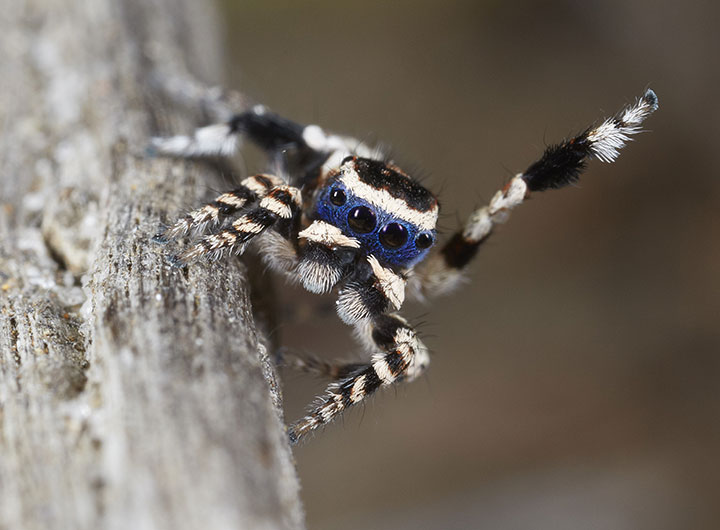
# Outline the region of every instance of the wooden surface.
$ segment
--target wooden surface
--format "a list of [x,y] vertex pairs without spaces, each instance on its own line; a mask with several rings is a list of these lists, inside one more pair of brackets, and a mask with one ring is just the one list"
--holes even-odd
[[215,39],[218,33],[210,6],[189,0],[31,0],[6,3],[0,13],[0,136],[0,479],[0,529],[93,528],[302,528],[298,484],[282,422],[278,387],[254,324],[243,265],[236,259],[176,272],[167,266],[167,250],[148,241],[160,224],[200,201],[217,182],[211,170],[197,164],[147,159],[141,155],[151,133],[186,131],[203,117],[168,103],[156,88],[157,80],[189,72],[206,81],[218,82],[222,57]]

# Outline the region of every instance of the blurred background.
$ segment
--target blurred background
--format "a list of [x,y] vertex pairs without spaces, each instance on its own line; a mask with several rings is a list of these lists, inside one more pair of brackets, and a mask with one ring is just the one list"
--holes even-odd
[[[409,304],[403,309],[435,354],[427,378],[380,394],[295,451],[310,529],[660,529],[720,529],[720,210],[718,69],[720,7],[714,2],[592,0],[583,2],[368,0],[361,2],[228,0],[223,3],[228,54],[228,84],[290,118],[389,145],[397,162],[439,194],[443,208],[442,228],[447,235],[510,178],[540,156],[545,145],[579,131],[653,87],[661,107],[614,165],[593,162],[577,187],[534,195],[483,247],[464,290],[426,305]],[[277,281],[280,303],[285,309],[273,334],[280,343],[328,358],[358,356],[360,350],[333,312],[333,298],[306,295]],[[297,419],[324,384],[299,374],[285,373],[287,421]],[[248,158],[246,172],[263,170]]]

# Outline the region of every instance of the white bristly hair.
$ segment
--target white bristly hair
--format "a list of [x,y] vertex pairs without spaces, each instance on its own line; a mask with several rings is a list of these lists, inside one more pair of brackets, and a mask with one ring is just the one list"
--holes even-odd
[[302,238],[334,248],[341,247],[360,248],[360,244],[356,239],[345,236],[339,228],[324,221],[314,221],[306,228],[298,234],[298,238]]
[[658,99],[654,92],[648,89],[643,96],[616,116],[605,120],[602,124],[592,129],[587,135],[593,156],[603,162],[613,162],[619,155],[620,149],[630,140],[630,136],[641,132],[641,123],[653,112],[658,108]]
[[399,218],[409,222],[424,230],[432,230],[436,227],[438,215],[438,209],[437,205],[428,211],[422,212],[409,207],[406,202],[401,199],[392,196],[388,191],[381,189],[377,189],[361,181],[356,171],[345,166],[340,180],[352,191],[354,195],[368,202],[374,206]]
[[216,124],[196,129],[192,136],[155,137],[151,139],[150,150],[157,154],[182,157],[207,156],[213,155],[224,156],[229,156],[235,153],[238,147],[238,134],[233,134],[228,124]]

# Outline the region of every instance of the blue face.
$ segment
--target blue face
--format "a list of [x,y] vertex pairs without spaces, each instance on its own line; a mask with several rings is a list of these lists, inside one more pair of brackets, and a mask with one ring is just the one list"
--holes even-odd
[[344,235],[357,239],[368,254],[374,255],[381,263],[409,268],[425,258],[436,238],[436,230],[423,230],[407,220],[400,219],[362,199],[356,197],[341,181],[333,179],[322,190],[316,202],[316,218],[340,228]]

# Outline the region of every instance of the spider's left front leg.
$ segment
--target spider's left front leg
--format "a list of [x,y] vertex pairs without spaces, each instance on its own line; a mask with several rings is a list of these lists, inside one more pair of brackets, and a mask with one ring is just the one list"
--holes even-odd
[[415,331],[403,318],[396,314],[379,315],[368,321],[356,324],[359,332],[371,339],[377,352],[367,364],[353,364],[354,370],[342,378],[330,384],[309,413],[289,427],[288,432],[291,443],[296,443],[311,432],[321,426],[329,423],[346,409],[363,401],[382,386],[387,386],[403,381],[411,381],[421,374],[429,365],[429,351],[419,339]]
[[289,428],[290,441],[295,443],[320,426],[328,423],[348,408],[362,401],[382,386],[387,386],[402,381],[411,381],[423,372],[429,364],[429,352],[408,322],[396,313],[388,312],[400,308],[404,299],[405,279],[390,269],[382,267],[373,256],[369,256],[365,277],[350,279],[340,291],[337,304],[338,314],[343,321],[355,327],[357,335],[371,351],[375,351],[368,363],[324,363],[326,375],[337,377],[336,381],[329,385],[326,392],[308,414]]

